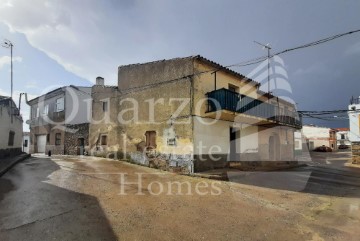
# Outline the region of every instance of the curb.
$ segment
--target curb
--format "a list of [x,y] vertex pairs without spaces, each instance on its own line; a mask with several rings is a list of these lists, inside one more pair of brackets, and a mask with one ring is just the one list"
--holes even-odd
[[1,170],[0,171],[0,177],[2,176],[18,163],[32,156],[30,155],[32,154],[22,154],[14,158],[17,159],[11,163],[3,169]]
[[[214,180],[227,181],[229,181],[227,176],[227,172],[216,175],[218,174],[211,174],[193,173],[188,175],[188,176],[202,178]],[[246,170],[234,169],[234,170],[242,172],[267,172],[278,171],[287,170],[295,168],[303,167],[307,167],[308,165],[304,163],[302,163],[294,166],[288,167],[280,167],[269,170]]]

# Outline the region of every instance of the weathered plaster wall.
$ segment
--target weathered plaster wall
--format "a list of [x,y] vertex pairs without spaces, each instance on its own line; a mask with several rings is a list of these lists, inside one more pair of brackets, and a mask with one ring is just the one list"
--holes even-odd
[[[119,125],[117,118],[119,111],[119,104],[120,96],[116,87],[110,86],[106,86],[94,85],[92,88],[92,112],[91,120],[89,128],[89,153],[96,152],[118,151],[119,147],[118,139],[120,134],[121,127]],[[101,135],[106,135],[108,144],[105,146],[100,145],[100,141]],[[108,111],[104,112],[103,109],[103,102],[108,102]]]
[[191,57],[187,58],[177,58],[169,60],[158,61],[142,64],[135,64],[123,66],[120,66],[118,70],[118,87],[120,91],[122,91],[134,88],[147,86],[178,79],[187,76],[191,75],[193,72],[193,61]]
[[66,86],[65,89],[65,117],[66,119],[65,124],[79,124],[89,122],[89,119],[91,111],[91,87],[75,87]]
[[[46,143],[45,150],[45,154],[47,154],[49,150],[53,154],[64,154],[64,143],[65,133],[63,128],[59,129],[54,125],[49,124],[47,125],[38,126],[32,127],[30,129],[30,147],[29,149],[30,153],[38,153],[37,136],[42,135],[49,135]],[[61,141],[60,145],[56,145],[55,138],[56,140],[56,133],[60,133],[61,135]]]
[[[19,154],[21,152],[22,144],[22,132],[23,128],[22,126],[23,122],[20,116],[13,116],[13,118],[11,118],[10,107],[6,104],[0,104],[0,132],[1,136],[0,141],[0,157],[2,157]],[[14,144],[11,146],[8,145],[9,137],[9,132],[12,131],[15,133],[14,140]]]
[[331,140],[330,137],[330,131],[331,129],[326,127],[308,126],[303,126],[302,131],[303,136],[305,137],[308,143],[312,142],[315,150],[316,147],[322,146],[326,146],[331,147],[331,143],[332,144],[336,145],[336,140]]
[[[179,167],[191,168],[191,156],[193,151],[192,138],[192,122],[190,114],[190,80],[185,78],[174,82],[166,83],[159,85],[155,88],[149,88],[132,92],[122,95],[120,109],[120,117],[121,137],[118,141],[120,150],[130,154],[133,160],[145,165],[154,159],[158,162],[164,161],[170,167]],[[145,131],[156,131],[156,147],[152,154],[148,152],[148,160],[144,159],[144,155],[141,155],[146,141]],[[175,139],[174,143],[168,144],[173,139]]]

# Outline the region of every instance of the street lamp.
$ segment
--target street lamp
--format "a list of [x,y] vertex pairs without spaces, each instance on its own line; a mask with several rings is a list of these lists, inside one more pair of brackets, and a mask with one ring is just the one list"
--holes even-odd
[[5,39],[3,43],[2,42],[2,46],[6,48],[10,48],[11,56],[11,99],[13,99],[13,45],[11,41],[6,39]]

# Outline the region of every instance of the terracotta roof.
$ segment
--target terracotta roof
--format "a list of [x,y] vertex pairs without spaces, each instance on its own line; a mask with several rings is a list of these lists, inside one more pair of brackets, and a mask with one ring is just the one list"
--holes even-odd
[[[119,69],[124,67],[128,67],[132,66],[150,64],[157,63],[166,61],[177,60],[192,59],[196,59],[206,63],[214,67],[214,70],[208,71],[206,72],[213,72],[220,71],[220,70],[237,77],[241,79],[242,79],[248,83],[251,83],[257,86],[260,86],[260,83],[241,74],[227,67],[208,59],[200,55],[194,55],[192,56],[184,57],[180,57],[169,59],[165,59],[147,62],[124,65],[121,65],[117,68]],[[281,98],[271,94],[272,93],[268,93],[261,91],[258,88],[258,93],[268,98],[277,98],[280,100],[290,104],[295,105],[294,104]]]
[[336,128],[337,131],[349,131],[351,129],[347,128]]

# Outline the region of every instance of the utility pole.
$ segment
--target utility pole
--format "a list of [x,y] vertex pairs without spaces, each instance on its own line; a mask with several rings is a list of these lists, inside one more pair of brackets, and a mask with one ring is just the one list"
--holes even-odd
[[268,63],[267,67],[268,75],[267,77],[268,81],[268,102],[271,102],[269,101],[270,99],[270,51],[271,47],[270,44],[267,44],[265,45],[256,41],[253,41],[257,44],[263,46],[263,49],[267,48],[267,57]]

